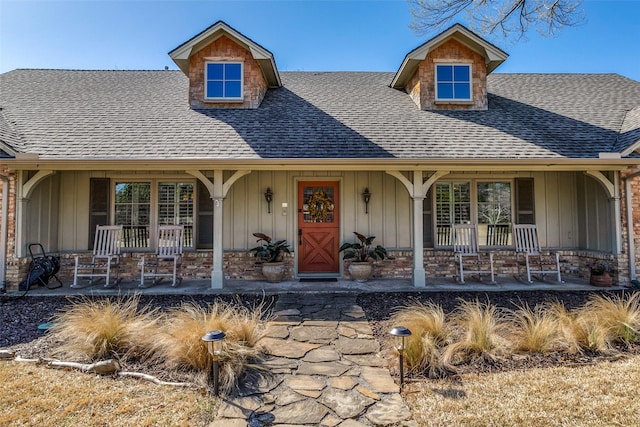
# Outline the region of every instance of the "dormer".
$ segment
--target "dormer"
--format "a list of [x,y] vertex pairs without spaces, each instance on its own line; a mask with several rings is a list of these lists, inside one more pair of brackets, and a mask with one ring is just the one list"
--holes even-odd
[[281,81],[272,53],[232,28],[222,21],[219,21],[168,53],[172,59],[189,79],[189,105],[195,109],[234,108],[258,108],[264,97],[268,88],[281,87]]
[[407,54],[404,59],[390,86],[407,92],[421,110],[484,110],[488,109],[486,77],[507,58],[507,54],[460,24],[456,24]]

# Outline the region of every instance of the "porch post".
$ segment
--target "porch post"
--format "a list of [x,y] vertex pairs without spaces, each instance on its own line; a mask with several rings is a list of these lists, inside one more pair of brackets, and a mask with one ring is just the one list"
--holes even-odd
[[426,286],[425,272],[424,267],[424,255],[423,232],[423,202],[425,195],[423,191],[423,182],[422,171],[413,170],[413,183],[411,195],[413,202],[413,232],[414,254],[413,285],[418,288],[422,288]]
[[615,226],[616,230],[615,237],[616,235],[615,242],[616,255],[620,255],[622,252],[622,225],[621,202],[620,173],[621,172],[616,171],[614,173],[614,188],[615,194],[613,198],[613,209],[615,221]]
[[24,196],[23,175],[23,171],[18,171],[16,178],[16,193],[15,222],[14,253],[16,257],[20,258],[26,256],[26,248],[23,243],[25,238],[25,226],[24,215],[26,211],[26,206],[29,200],[28,198]]
[[211,289],[222,289],[224,282],[223,259],[223,202],[224,198],[220,197],[212,197],[213,203],[213,262],[211,276]]
[[417,196],[413,196],[413,213],[414,233],[413,237],[414,243],[414,258],[413,281],[414,287],[422,288],[426,286],[424,263],[423,229],[423,203],[424,197]]

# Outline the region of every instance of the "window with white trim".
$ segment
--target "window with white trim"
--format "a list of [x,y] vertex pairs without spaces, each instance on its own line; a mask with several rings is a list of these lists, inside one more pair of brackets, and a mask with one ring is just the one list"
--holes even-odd
[[472,95],[471,64],[436,64],[435,76],[436,101],[472,101]]
[[239,62],[205,62],[205,99],[216,101],[239,101],[243,99],[243,63]]
[[425,203],[429,204],[433,203],[433,210],[428,206],[424,207],[423,224],[424,229],[431,228],[434,232],[425,233],[424,247],[434,247],[451,246],[451,225],[456,224],[474,223],[478,225],[478,237],[480,246],[502,247],[512,245],[511,226],[513,219],[512,214],[514,202],[512,194],[512,181],[471,180],[467,181],[442,181],[436,183],[425,199]]
[[195,213],[194,206],[194,182],[187,182],[150,180],[152,181],[116,181],[114,188],[114,225],[123,225],[123,247],[133,249],[149,249],[154,245],[153,241],[158,225],[184,225],[185,229],[184,238],[184,246],[193,248],[193,229]]

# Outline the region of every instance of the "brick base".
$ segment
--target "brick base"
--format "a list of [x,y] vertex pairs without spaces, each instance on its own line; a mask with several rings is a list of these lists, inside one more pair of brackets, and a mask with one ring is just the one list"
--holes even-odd
[[[564,276],[588,278],[590,274],[589,265],[597,261],[608,261],[613,267],[614,283],[624,284],[625,277],[617,277],[618,264],[613,256],[596,252],[586,251],[561,251],[561,271]],[[261,266],[251,254],[243,251],[225,252],[223,262],[224,275],[226,279],[243,280],[264,280],[261,271]],[[411,279],[413,271],[413,251],[399,251],[389,250],[387,259],[374,263],[373,278],[398,279]],[[457,267],[452,251],[425,251],[424,267],[428,279],[446,278],[450,279],[456,276]],[[207,251],[187,252],[183,258],[181,275],[185,280],[211,278],[212,262],[212,251]],[[511,277],[519,273],[514,251],[494,251],[494,268],[497,279]],[[16,289],[19,283],[27,274],[30,258],[16,259],[11,257],[7,262],[7,289]],[[119,276],[122,280],[133,281],[140,279],[140,258],[145,254],[139,253],[127,253],[122,255]],[[65,283],[73,282],[74,254],[62,254],[60,271],[57,276]],[[294,280],[294,257],[285,258],[287,269],[284,280]],[[348,262],[344,262],[343,278],[349,280]],[[80,255],[90,257],[89,252]]]

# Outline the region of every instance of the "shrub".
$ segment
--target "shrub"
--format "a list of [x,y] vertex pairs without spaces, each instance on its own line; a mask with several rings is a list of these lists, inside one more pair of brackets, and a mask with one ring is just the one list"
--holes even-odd
[[141,337],[154,334],[157,328],[158,316],[158,310],[147,307],[139,309],[139,296],[114,298],[106,298],[92,299],[85,297],[72,301],[71,305],[62,312],[54,316],[50,332],[54,339],[62,343],[57,352],[73,358],[87,358],[94,360],[112,357],[121,358],[139,354],[145,350],[140,345]]
[[640,293],[636,292],[629,295],[622,295],[604,296],[598,295],[592,296],[586,304],[584,308],[593,314],[603,326],[608,329],[613,341],[628,344],[640,340]]
[[392,324],[401,324],[412,331],[412,335],[408,338],[405,349],[405,360],[409,370],[415,372],[426,372],[429,377],[434,378],[444,376],[452,371],[452,367],[446,363],[442,356],[442,349],[446,344],[449,334],[444,312],[441,306],[430,303],[424,304],[417,302],[397,310],[391,318]]
[[476,357],[491,361],[499,354],[508,351],[507,342],[504,338],[509,329],[505,320],[505,314],[495,306],[476,300],[472,302],[462,301],[452,316],[452,322],[459,330],[459,338],[447,347],[444,354],[447,361],[459,358],[466,360],[472,357]]
[[223,330],[227,336],[225,340],[221,357],[220,390],[224,393],[230,392],[237,384],[239,378],[248,368],[255,367],[251,362],[258,359],[261,353],[257,343],[264,333],[262,321],[263,314],[262,305],[250,308],[217,300],[206,307],[201,306],[194,302],[181,305],[168,311],[161,331],[149,345],[151,357],[173,369],[183,369],[197,371],[201,383],[205,380],[212,362],[211,356],[201,338],[209,330]]
[[563,348],[570,353],[587,351],[596,352],[607,352],[611,350],[611,335],[607,326],[600,322],[595,312],[586,306],[570,312],[562,303],[557,302],[552,304],[550,309],[552,314],[556,317],[563,341]]
[[550,311],[548,306],[538,305],[531,309],[528,304],[521,305],[513,312],[511,317],[513,321],[511,337],[513,342],[513,346],[516,351],[544,353],[553,349],[559,345],[561,336],[556,317]]

